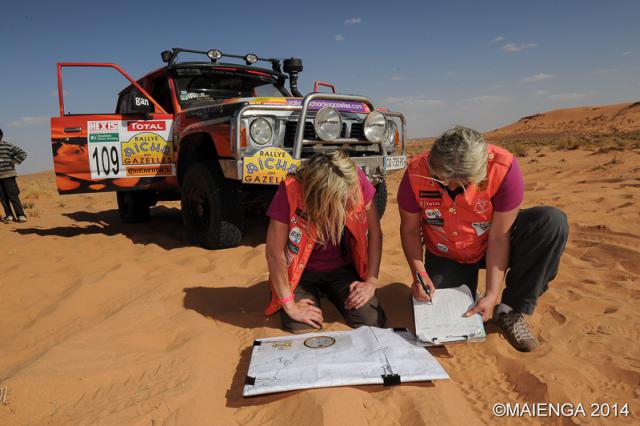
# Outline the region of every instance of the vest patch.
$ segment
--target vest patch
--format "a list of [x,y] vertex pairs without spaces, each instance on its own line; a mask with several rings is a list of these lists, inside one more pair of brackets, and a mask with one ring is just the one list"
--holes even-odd
[[289,266],[295,257],[294,254],[289,251],[286,251],[286,254],[287,266]]
[[287,247],[289,251],[293,252],[294,254],[298,254],[299,252],[299,247],[295,245],[290,241],[287,242]]
[[477,235],[477,236],[481,236],[485,233],[490,229],[491,222],[475,222],[471,224],[471,225],[475,231]]
[[305,212],[300,209],[301,208],[296,208],[295,214],[303,219],[308,219],[308,218]]
[[428,201],[421,200],[420,199],[419,204],[422,209],[424,209],[431,207],[439,207],[441,204],[441,200],[435,201]]
[[489,210],[489,201],[483,198],[479,198],[476,202],[474,206],[474,212],[481,215],[486,214]]
[[449,250],[447,246],[441,243],[438,243],[436,246],[438,250],[442,251],[443,252],[448,252],[448,250]]
[[426,217],[430,219],[438,218],[442,217],[440,210],[436,209],[426,209],[425,212]]
[[441,193],[438,191],[419,191],[419,198],[442,198]]
[[302,238],[302,232],[299,227],[295,227],[290,231],[289,236],[289,240],[295,244],[299,244]]
[[444,219],[440,218],[434,218],[432,219],[428,219],[425,221],[422,222],[433,226],[438,226],[443,227],[444,225]]

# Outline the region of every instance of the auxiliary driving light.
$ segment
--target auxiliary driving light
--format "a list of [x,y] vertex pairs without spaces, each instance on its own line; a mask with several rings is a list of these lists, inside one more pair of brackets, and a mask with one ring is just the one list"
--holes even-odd
[[330,141],[334,140],[340,136],[342,128],[342,120],[338,111],[330,107],[322,107],[316,114],[314,121],[314,128],[316,133],[319,138],[325,141]]
[[364,131],[365,137],[368,141],[376,143],[383,142],[387,135],[387,122],[385,116],[381,113],[377,111],[371,111],[366,118],[364,124]]
[[222,53],[221,51],[216,49],[212,49],[207,52],[207,56],[213,61],[217,61],[218,60],[222,57]]
[[250,128],[250,134],[253,141],[260,145],[264,145],[270,142],[272,138],[273,133],[271,125],[266,119],[262,118],[257,118],[251,123]]
[[258,59],[257,55],[253,54],[247,54],[244,58],[245,61],[247,65],[250,65],[255,63],[259,60]]

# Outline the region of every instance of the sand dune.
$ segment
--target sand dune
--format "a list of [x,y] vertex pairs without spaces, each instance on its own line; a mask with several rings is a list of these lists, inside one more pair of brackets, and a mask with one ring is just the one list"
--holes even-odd
[[[612,419],[617,423],[636,424],[640,410],[640,234],[640,149],[605,153],[585,150],[561,151],[539,148],[520,159],[527,185],[525,206],[548,204],[558,206],[569,215],[571,238],[558,275],[531,320],[543,346],[530,355],[517,352],[489,325],[487,342],[431,350],[451,376],[450,381],[389,387],[367,386],[312,390],[245,399],[240,395],[253,339],[281,334],[278,318],[264,318],[261,311],[267,299],[267,266],[264,257],[265,218],[251,218],[244,245],[230,250],[210,251],[185,245],[177,203],[166,203],[152,210],[152,223],[120,225],[113,194],[61,197],[54,194],[52,174],[31,175],[20,180],[33,217],[27,224],[0,225],[0,343],[0,387],[9,389],[5,404],[0,404],[0,424],[127,424],[142,425],[251,424],[494,424],[491,406],[497,402],[628,402],[632,417]],[[410,326],[408,274],[399,241],[396,190],[401,174],[391,176],[389,207],[382,223],[385,236],[380,296],[392,326]],[[600,424],[604,419],[545,419],[511,418],[504,423]],[[328,330],[347,329],[329,303],[324,304]]]

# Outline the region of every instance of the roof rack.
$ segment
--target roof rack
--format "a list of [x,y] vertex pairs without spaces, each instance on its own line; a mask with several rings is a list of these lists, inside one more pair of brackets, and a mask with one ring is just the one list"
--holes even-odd
[[188,53],[202,54],[208,57],[212,63],[217,64],[219,60],[223,57],[240,59],[244,60],[246,65],[249,66],[259,61],[270,62],[273,70],[278,73],[282,73],[280,60],[276,58],[265,58],[259,57],[255,54],[251,53],[245,55],[241,55],[224,53],[217,49],[213,49],[206,51],[178,48],[174,48],[171,50],[163,51],[161,54],[163,62],[164,62],[171,66],[178,62],[178,55],[183,52]]

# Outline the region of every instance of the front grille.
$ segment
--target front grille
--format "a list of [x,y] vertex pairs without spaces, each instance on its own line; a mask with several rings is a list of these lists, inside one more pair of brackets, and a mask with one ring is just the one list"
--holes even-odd
[[352,123],[351,128],[350,137],[353,138],[360,140],[365,140],[363,124],[362,122],[356,122]]

